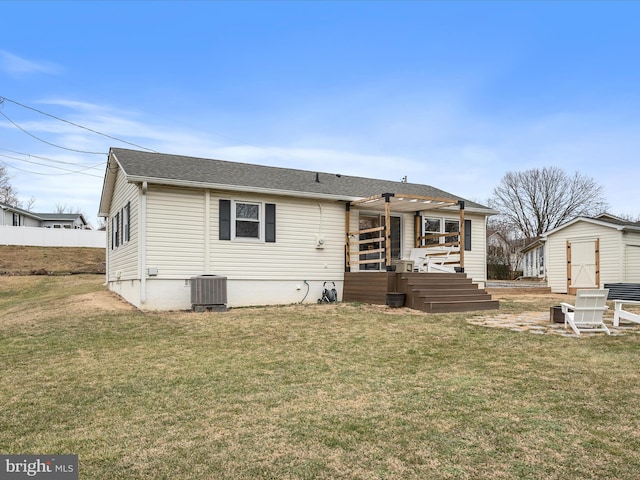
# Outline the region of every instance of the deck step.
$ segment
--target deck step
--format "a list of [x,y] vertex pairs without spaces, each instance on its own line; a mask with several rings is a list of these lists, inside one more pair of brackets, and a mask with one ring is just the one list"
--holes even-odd
[[384,272],[347,272],[345,276],[345,283],[343,291],[343,301],[357,301],[376,304],[385,304],[387,293],[405,293],[405,307],[431,313],[463,312],[485,310],[494,310],[499,308],[499,302],[492,299],[491,295],[463,273],[422,273],[400,272],[396,273]]
[[494,310],[499,308],[499,302],[496,300],[475,300],[471,301],[455,301],[451,302],[447,301],[427,302],[414,308],[429,313],[446,313],[465,312],[485,310]]

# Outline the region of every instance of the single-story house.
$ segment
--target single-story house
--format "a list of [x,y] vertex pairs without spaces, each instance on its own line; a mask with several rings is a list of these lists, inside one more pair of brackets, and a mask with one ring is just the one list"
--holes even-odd
[[228,307],[315,302],[321,297],[323,285],[334,285],[341,300],[348,273],[357,282],[366,277],[353,274],[388,274],[397,266],[406,267],[412,251],[416,247],[427,248],[448,259],[476,285],[482,289],[486,280],[486,218],[496,212],[484,206],[425,185],[287,168],[281,168],[194,157],[112,148],[109,153],[98,216],[106,218],[108,240],[106,280],[110,289],[143,310],[189,309],[192,305],[191,284],[200,276],[213,275],[225,279]]
[[506,238],[502,232],[494,229],[488,228],[487,233],[487,247],[489,263],[494,265],[492,266],[501,265],[508,266],[509,270],[509,274],[523,270],[523,263],[522,256],[518,248],[522,244],[522,240],[515,240]]
[[565,293],[574,294],[578,288],[603,288],[605,283],[640,283],[640,222],[632,222],[607,214],[603,214],[596,217],[577,217],[566,223],[545,233],[542,237],[547,261],[546,269],[548,285],[554,293]]
[[82,213],[37,213],[26,210],[0,202],[0,226],[17,226],[36,227],[53,228],[76,229],[86,229],[90,228]]
[[520,251],[522,258],[521,262],[523,271],[523,277],[532,278],[544,279],[546,274],[545,263],[545,243],[540,236],[535,238],[530,239],[525,246]]

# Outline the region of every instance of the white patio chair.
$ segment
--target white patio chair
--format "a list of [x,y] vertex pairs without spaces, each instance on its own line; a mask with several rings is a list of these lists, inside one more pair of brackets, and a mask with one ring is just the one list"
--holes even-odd
[[583,332],[596,332],[603,331],[609,334],[611,333],[603,321],[603,314],[609,308],[606,304],[608,293],[608,289],[593,290],[591,289],[582,289],[576,291],[576,297],[575,306],[567,303],[561,303],[562,310],[565,320],[565,328],[569,324],[574,332],[579,335]]
[[630,321],[636,323],[640,323],[640,314],[630,312],[624,309],[624,304],[633,305],[640,305],[640,301],[625,300],[616,299],[614,302],[614,313],[613,326],[618,327],[621,319]]
[[447,249],[445,254],[437,255],[433,255],[435,250],[432,246],[431,248],[413,248],[411,251],[410,258],[414,263],[414,270],[421,272],[438,272],[453,273],[455,272],[455,268],[445,264],[449,258],[453,249],[453,246]]

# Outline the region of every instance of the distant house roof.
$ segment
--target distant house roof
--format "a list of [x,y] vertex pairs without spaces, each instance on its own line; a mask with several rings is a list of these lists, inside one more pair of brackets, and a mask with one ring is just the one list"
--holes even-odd
[[525,253],[529,251],[544,245],[544,240],[539,236],[529,239],[526,240],[525,245],[520,251],[521,253]]
[[251,164],[168,154],[155,153],[117,148],[112,148],[110,152],[100,205],[100,216],[107,216],[115,179],[114,162],[121,168],[129,182],[147,182],[159,184],[208,188],[324,198],[347,201],[387,193],[401,193],[409,195],[419,195],[465,201],[466,208],[489,214],[497,213],[487,207],[427,185],[400,182],[305,170],[257,165]]
[[40,220],[39,214],[11,205],[1,202],[0,203],[0,208],[4,210],[8,210],[12,212],[14,212],[36,219]]
[[82,213],[37,213],[40,219],[44,221],[74,221],[80,217],[85,225],[87,223]]
[[0,208],[21,214],[35,219],[41,221],[62,221],[73,222],[80,217],[84,225],[88,225],[82,213],[40,213],[29,211],[24,209],[0,202]]

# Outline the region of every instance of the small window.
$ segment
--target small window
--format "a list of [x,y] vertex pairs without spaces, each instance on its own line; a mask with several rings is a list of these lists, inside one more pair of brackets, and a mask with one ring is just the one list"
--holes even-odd
[[256,203],[236,202],[235,205],[235,238],[260,239],[261,225],[261,205]]
[[111,236],[112,242],[112,250],[120,246],[127,244],[130,239],[130,202],[112,217],[112,232]]
[[58,224],[54,224],[53,227],[54,229],[58,229],[62,228],[62,225]]
[[441,233],[441,219],[435,218],[424,217],[424,234],[426,238],[424,242],[425,245],[432,245],[440,243],[439,237],[428,237],[430,233],[435,234]]
[[123,208],[122,213],[122,230],[123,244],[127,243],[130,238],[130,203],[126,203],[128,204]]
[[117,248],[119,245],[119,225],[120,221],[119,218],[120,216],[118,212],[113,218],[112,221],[112,248]]
[[445,229],[444,233],[455,233],[457,235],[444,237],[444,242],[446,243],[457,242],[459,238],[459,220],[453,220],[445,219],[444,225]]
[[[465,250],[471,250],[471,220],[465,220],[465,227],[464,238],[460,238],[460,221],[456,219],[429,217],[423,217],[423,235],[425,238],[423,244],[425,246],[435,245],[447,243],[461,242],[461,247]],[[451,232],[452,235],[443,235]]]

